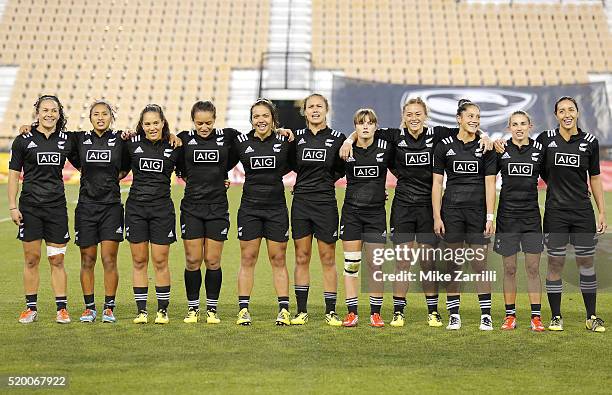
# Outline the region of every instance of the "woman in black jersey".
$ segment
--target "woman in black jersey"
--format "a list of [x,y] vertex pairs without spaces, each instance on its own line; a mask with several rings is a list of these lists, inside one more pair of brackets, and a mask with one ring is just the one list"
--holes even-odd
[[253,128],[249,133],[239,135],[234,141],[232,148],[232,158],[230,166],[238,160],[242,163],[245,173],[245,181],[240,206],[237,217],[241,254],[241,262],[238,277],[238,295],[239,309],[237,325],[251,325],[251,318],[248,308],[254,281],[254,271],[259,254],[262,237],[266,239],[267,250],[272,269],[274,285],[277,294],[279,310],[276,321],[277,325],[290,325],[289,302],[288,292],[289,282],[286,264],[286,251],[289,229],[289,223],[285,197],[285,190],[282,178],[288,171],[288,156],[289,146],[286,137],[277,135],[273,132],[278,124],[278,118],[274,104],[266,99],[260,99],[251,106],[250,117]]
[[135,134],[127,144],[127,150],[133,174],[133,181],[126,204],[125,216],[126,238],[130,243],[133,265],[133,279],[134,295],[138,311],[137,317],[132,321],[137,324],[144,324],[149,321],[146,307],[148,291],[148,278],[147,269],[150,256],[155,272],[156,293],[158,306],[155,324],[165,324],[169,322],[167,311],[170,295],[170,273],[168,265],[168,259],[170,244],[176,241],[175,228],[175,215],[170,186],[171,176],[177,163],[181,160],[182,150],[173,148],[169,142],[169,126],[161,107],[151,103],[142,110]]
[[180,223],[185,253],[186,266],[184,274],[186,292],[188,301],[188,311],[184,323],[196,323],[200,320],[199,297],[202,280],[201,267],[203,261],[207,270],[204,279],[206,291],[206,323],[215,324],[220,322],[217,312],[217,305],[222,282],[221,258],[224,242],[227,238],[230,224],[225,182],[229,168],[229,152],[234,139],[238,134],[236,130],[227,128],[215,130],[216,108],[211,101],[197,101],[191,109],[191,117],[194,124],[194,130],[182,132],[179,135],[183,143],[184,156],[177,166],[182,178],[186,181],[185,193],[181,205]]
[[[483,153],[479,143],[478,129],[480,125],[480,108],[475,104],[467,100],[460,100],[456,118],[460,128],[456,137],[446,137],[436,147],[434,153],[432,199],[434,222],[434,232],[444,238],[453,253],[452,261],[448,262],[449,270],[453,279],[449,282],[447,290],[447,308],[450,313],[448,330],[458,330],[462,326],[459,314],[460,294],[460,282],[456,280],[456,275],[464,262],[470,260],[473,273],[484,274],[486,270],[487,239],[493,232],[494,209],[495,203],[496,155],[492,152]],[[490,312],[491,306],[491,283],[482,276],[476,283],[481,313],[480,330],[493,330]],[[442,187],[445,172],[447,176],[446,188],[442,202]],[[463,249],[464,244],[474,252],[469,254],[473,259],[466,259],[468,250]]]
[[[56,322],[64,324],[71,322],[66,308],[67,304],[67,283],[64,259],[67,243],[69,239],[68,220],[62,172],[65,162],[72,148],[72,144],[65,130],[66,120],[62,105],[57,97],[46,95],[40,97],[34,105],[36,120],[31,131],[17,137],[12,143],[8,183],[8,200],[11,219],[19,228],[17,238],[22,241],[25,261],[24,270],[24,284],[26,303],[26,310],[21,313],[19,322],[26,324],[37,320],[37,293],[39,286],[39,268],[42,242],[44,238],[51,271],[51,282],[57,306]],[[23,185],[18,206],[16,200],[19,188],[19,178],[23,170]]]
[[302,111],[308,128],[296,131],[289,157],[293,169],[297,174],[291,209],[291,226],[295,249],[295,264],[294,279],[297,304],[297,314],[291,321],[291,325],[304,325],[308,320],[307,303],[310,281],[309,268],[311,259],[313,235],[316,239],[323,273],[323,286],[325,305],[325,320],[329,326],[341,326],[342,322],[336,313],[337,283],[337,274],[335,258],[335,244],[338,234],[338,212],[335,194],[335,181],[344,175],[344,163],[337,154],[344,139],[342,134],[328,127],[326,117],[329,110],[328,100],[323,96],[315,93],[307,97],[303,103]]

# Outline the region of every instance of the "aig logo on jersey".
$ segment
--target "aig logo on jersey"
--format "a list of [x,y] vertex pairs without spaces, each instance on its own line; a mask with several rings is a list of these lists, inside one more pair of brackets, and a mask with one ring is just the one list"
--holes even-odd
[[111,161],[111,151],[109,150],[88,150],[86,154],[86,162],[93,163],[110,163]]
[[529,163],[508,163],[508,174],[511,176],[525,176],[527,177],[532,176],[533,170],[533,164]]
[[150,172],[157,172],[161,173],[163,170],[163,161],[160,159],[144,158],[140,158],[139,163],[139,168],[141,171]]
[[217,150],[194,150],[194,154],[193,152],[194,158],[194,163],[215,163],[219,162],[219,151]]
[[60,153],[52,152],[40,152],[38,153],[37,154],[37,164],[40,165],[60,165]]
[[479,165],[478,161],[457,161],[453,162],[453,170],[455,173],[462,174],[478,174]]
[[430,152],[414,152],[412,153],[405,153],[405,162],[406,166],[411,166],[430,165]]
[[556,153],[555,154],[555,165],[559,166],[574,167],[579,167],[580,165],[580,157],[578,154],[574,154],[562,153],[558,152]]
[[324,162],[326,159],[326,150],[322,149],[304,148],[302,152],[302,160],[305,161],[317,161]]
[[251,169],[274,169],[275,167],[276,162],[276,158],[273,156],[254,156],[250,158]]
[[353,170],[354,170],[354,176],[360,178],[373,178],[378,177],[379,173],[379,169],[378,166],[355,166]]

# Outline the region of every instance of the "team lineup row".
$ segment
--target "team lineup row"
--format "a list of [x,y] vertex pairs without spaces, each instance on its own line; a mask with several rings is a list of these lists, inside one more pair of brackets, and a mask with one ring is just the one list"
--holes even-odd
[[[222,282],[221,257],[230,224],[226,191],[227,172],[240,162],[244,168],[245,180],[237,221],[241,258],[238,280],[238,325],[250,325],[249,301],[262,238],[266,241],[279,308],[276,325],[304,325],[308,320],[309,265],[315,237],[322,265],[326,323],[332,326],[356,327],[358,320],[359,275],[363,249],[367,252],[386,242],[385,183],[388,169],[398,178],[391,214],[389,235],[395,245],[433,248],[441,237],[450,249],[485,248],[496,227],[494,250],[503,256],[506,313],[501,329],[515,329],[516,268],[518,252],[524,251],[531,308],[531,330],[542,332],[540,256],[546,244],[548,259],[546,286],[552,317],[548,330],[564,330],[561,313],[562,273],[568,243],[574,245],[586,315],[585,328],[597,332],[605,332],[604,321],[596,315],[595,235],[607,229],[599,165],[598,139],[578,128],[578,105],[572,97],[562,97],[554,104],[559,126],[530,139],[531,121],[527,112],[517,111],[509,117],[510,140],[491,142],[480,130],[480,108],[468,100],[459,101],[456,115],[458,128],[426,127],[427,105],[418,97],[404,103],[400,129],[380,129],[373,109],[359,109],[354,116],[355,131],[348,138],[327,126],[328,100],[316,93],[305,98],[302,109],[308,128],[293,132],[279,128],[276,110],[272,102],[261,98],[250,107],[252,130],[244,135],[231,128],[215,129],[216,109],[211,102],[196,102],[191,111],[194,128],[172,136],[161,106],[149,105],[142,110],[135,132],[127,135],[111,128],[114,117],[112,105],[100,100],[90,106],[91,131],[66,133],[63,107],[56,96],[41,96],[35,104],[36,121],[13,141],[9,166],[8,206],[24,249],[24,281],[26,308],[18,320],[25,324],[37,321],[37,297],[42,240],[45,240],[57,310],[56,322],[68,324],[64,254],[70,237],[62,173],[66,158],[81,172],[79,199],[75,212],[75,241],[81,252],[81,283],[86,307],[79,321],[92,323],[98,317],[94,299],[94,268],[99,247],[104,271],[105,299],[102,322],[116,322],[113,312],[118,281],[117,252],[124,235],[130,244],[133,267],[133,290],[138,313],[133,323],[147,323],[148,263],[153,262],[157,303],[156,324],[167,324],[170,294],[169,247],[176,239],[174,206],[170,196],[170,181],[173,171],[187,183],[180,207],[180,229],[185,251],[184,281],[189,307],[184,323],[200,322],[201,265],[205,263],[206,323],[219,323],[217,305]],[[297,173],[291,209],[291,231],[295,246],[294,284],[298,313],[292,317],[289,312],[289,277],[285,258],[290,226],[282,177],[291,170]],[[347,316],[342,320],[336,313],[337,281],[335,247],[337,238],[342,239]],[[427,323],[434,328],[442,326],[436,280],[422,282],[428,310]],[[460,283],[452,280],[447,287],[448,330],[460,329]],[[492,330],[490,281],[475,282],[481,311],[480,330]],[[394,314],[390,326],[403,326],[408,282],[393,283]],[[381,328],[382,283],[369,285],[370,325]],[[537,189],[538,176],[548,184],[542,231]],[[347,189],[339,218],[334,183],[346,175]],[[132,171],[133,181],[124,210],[118,181]],[[486,272],[486,254],[470,261],[473,273]],[[495,220],[495,177],[499,172],[503,182]],[[432,272],[435,262],[422,258],[419,262],[422,272]],[[590,200],[589,184],[599,212],[596,220]],[[448,272],[459,272],[461,265],[449,260]],[[397,259],[397,270],[407,269],[410,263]],[[17,203],[20,176],[23,171],[23,187]]]

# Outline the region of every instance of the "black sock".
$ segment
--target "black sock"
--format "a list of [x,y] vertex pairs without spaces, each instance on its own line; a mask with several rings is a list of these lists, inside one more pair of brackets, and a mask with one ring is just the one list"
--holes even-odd
[[62,309],[66,309],[67,305],[67,297],[65,296],[58,296],[55,298],[57,310],[58,311]]
[[375,314],[376,313],[380,314],[381,309],[383,301],[383,297],[370,296],[369,298],[371,314]]
[[207,310],[216,311],[222,283],[222,270],[223,269],[219,268],[215,270],[207,269],[205,276],[206,302],[206,306]]
[[485,294],[478,294],[479,303],[481,310],[481,314],[484,315],[490,315],[491,309],[491,295],[492,294],[489,293]]
[[104,309],[109,309],[112,311],[114,311],[115,303],[115,295],[105,295]]
[[506,316],[512,316],[516,317],[516,311],[515,304],[505,304]]
[[158,310],[167,310],[167,309],[169,305],[170,295],[170,291],[171,285],[166,285],[168,286],[157,286],[155,287],[156,291],[156,295],[158,304]]
[[541,315],[541,304],[531,304],[531,318],[538,317],[542,316]]
[[189,308],[199,309],[199,303],[200,305],[199,297],[202,280],[202,275],[200,269],[193,271],[188,271],[186,268],[184,271],[184,277],[186,293]]
[[546,288],[547,294],[552,316],[561,316],[561,303],[562,289],[563,287],[561,279],[557,280],[550,280],[546,279]]
[[353,313],[356,315],[358,315],[358,297],[353,297],[355,298],[347,298],[345,299],[348,310],[349,313]]
[[403,313],[406,305],[406,298],[404,297],[399,297],[393,296],[394,313],[398,312]]
[[94,294],[89,294],[91,295],[85,295],[83,296],[86,310],[87,309],[96,310],[95,303]]
[[325,313],[327,314],[331,312],[336,310],[337,294],[336,292],[324,292],[325,308]]
[[278,300],[279,311],[283,309],[289,310],[289,297],[287,296],[280,296],[277,298]]
[[294,287],[295,291],[298,313],[307,313],[307,304],[309,288],[309,285],[295,285]]
[[25,295],[26,303],[26,308],[28,308],[33,311],[37,311],[37,294],[33,294],[29,295]]
[[450,315],[451,314],[459,314],[460,302],[460,295],[447,295],[447,300],[446,305],[447,303],[447,309]]
[[431,314],[438,311],[438,294],[430,296],[426,296],[425,295],[428,312],[428,314]]
[[597,280],[596,275],[593,267],[592,274],[580,274],[580,287],[582,294],[586,312],[587,319],[590,319],[592,315],[596,315],[596,308],[597,286]]
[[250,296],[240,296],[238,297],[239,309],[241,310],[245,308],[247,309],[249,308]]
[[147,310],[148,287],[133,287],[134,298],[136,302],[138,312]]

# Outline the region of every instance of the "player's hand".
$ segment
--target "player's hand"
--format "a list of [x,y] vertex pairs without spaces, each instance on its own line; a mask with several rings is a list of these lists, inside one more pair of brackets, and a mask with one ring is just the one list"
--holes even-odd
[[17,208],[13,209],[15,210],[10,210],[10,213],[11,219],[15,224],[20,226],[22,225],[23,217],[19,209]]
[[480,141],[480,147],[483,151],[483,153],[493,150],[494,146],[494,142],[487,136],[485,135],[484,137],[483,135]]
[[352,140],[347,139],[342,145],[340,149],[339,154],[340,158],[346,161],[348,158],[353,156],[353,144]]
[[170,133],[169,136],[169,142],[170,146],[174,148],[178,148],[182,146],[182,141],[176,134],[172,133]]
[[293,134],[292,130],[284,128],[279,128],[281,129],[276,129],[276,133],[287,138],[288,141],[291,142],[295,139],[294,132]]
[[443,223],[442,219],[434,219],[434,233],[439,237],[443,237],[445,233],[445,227]]
[[484,236],[487,238],[491,237],[494,233],[494,226],[493,221],[489,221],[491,220],[487,221],[485,227]]
[[30,126],[32,125],[22,125],[19,129],[19,134],[22,135],[26,134],[30,132],[32,127]]
[[226,189],[230,189],[229,188],[231,184],[230,180],[229,179],[225,179],[224,181],[224,185]]
[[135,130],[131,129],[127,129],[127,130],[122,131],[121,135],[121,139],[125,141],[129,140],[137,134]]
[[598,223],[597,229],[597,233],[599,234],[603,234],[605,233],[607,228],[606,217],[605,213],[601,213],[598,215],[598,219],[597,223]]
[[494,147],[496,152],[501,154],[505,152],[505,147],[507,143],[506,140],[502,139],[498,139],[494,141]]

